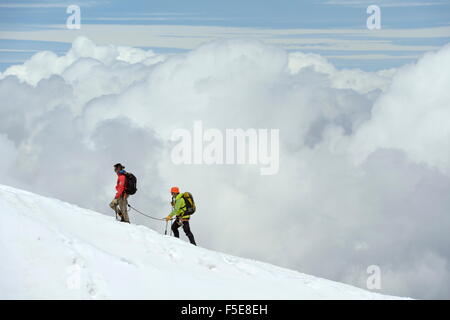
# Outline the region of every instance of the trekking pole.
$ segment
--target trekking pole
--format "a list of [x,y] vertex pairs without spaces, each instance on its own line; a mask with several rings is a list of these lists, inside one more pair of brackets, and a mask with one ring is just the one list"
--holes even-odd
[[166,235],[167,235],[167,231],[168,221],[166,220],[165,234]]

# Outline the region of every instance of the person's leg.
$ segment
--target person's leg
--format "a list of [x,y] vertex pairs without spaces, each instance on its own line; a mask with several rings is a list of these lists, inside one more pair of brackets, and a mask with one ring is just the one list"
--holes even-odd
[[114,211],[118,211],[116,209],[116,204],[114,202],[114,200],[112,201],[111,202],[109,205]]
[[171,229],[175,237],[179,238],[179,233],[178,228],[180,227],[179,222],[179,221],[177,218],[172,224]]
[[[118,207],[118,202],[114,201],[117,199],[115,199],[108,205],[115,211],[116,215],[118,215],[121,217],[122,217],[120,210]],[[116,216],[116,217],[117,220],[117,216]]]
[[191,232],[190,228],[189,221],[183,221],[183,229],[187,237],[188,237],[191,244],[196,245],[196,244],[193,233]]
[[122,216],[122,221],[125,222],[130,223],[128,214],[128,210],[127,206],[128,206],[127,198],[122,196],[122,197],[119,198],[119,204],[120,212],[122,213],[121,218]]

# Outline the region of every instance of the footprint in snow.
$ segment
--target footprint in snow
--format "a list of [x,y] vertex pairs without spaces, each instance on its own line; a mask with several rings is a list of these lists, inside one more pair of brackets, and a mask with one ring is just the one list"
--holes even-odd
[[175,262],[179,262],[182,261],[182,255],[180,255],[177,251],[171,250],[168,253],[170,258]]
[[83,282],[83,270],[85,266],[84,262],[80,259],[78,258],[74,258],[71,265],[69,265],[66,269],[66,274],[65,280],[66,278],[66,287],[70,290],[80,290]]
[[223,255],[222,257],[223,261],[230,265],[231,265],[235,266],[238,270],[249,275],[253,275],[257,273],[258,269],[247,263],[235,257],[231,256]]
[[201,257],[200,257],[198,261],[199,265],[203,266],[212,271],[214,271],[218,270],[217,265],[209,258],[205,256]]
[[237,263],[237,258],[231,256],[223,255],[222,257],[223,261],[227,263],[227,264],[234,265]]
[[139,239],[140,237],[139,233],[135,230],[133,229],[128,232],[131,238],[135,239]]
[[107,284],[106,282],[100,274],[96,273],[89,277],[87,282],[86,284],[86,288],[88,293],[92,299],[108,299],[109,297],[108,291],[107,288]]
[[168,246],[164,246],[164,252],[167,253],[171,260],[175,262],[179,262],[182,261],[183,256],[180,252],[176,247],[171,245],[166,245]]
[[85,262],[82,258],[76,256],[73,260],[71,265],[67,267],[66,272],[66,287],[70,290],[75,290],[87,293],[90,298],[95,299],[105,299],[109,298],[107,291],[107,286],[106,282],[101,275],[97,273],[90,275]]

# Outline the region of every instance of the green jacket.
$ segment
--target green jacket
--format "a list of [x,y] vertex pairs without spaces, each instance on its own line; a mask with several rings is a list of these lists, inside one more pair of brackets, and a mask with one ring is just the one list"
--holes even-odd
[[172,217],[175,215],[178,217],[185,219],[191,218],[190,217],[190,215],[184,215],[184,214],[186,210],[186,206],[184,198],[182,192],[175,197],[175,204],[172,211],[172,212],[168,215]]

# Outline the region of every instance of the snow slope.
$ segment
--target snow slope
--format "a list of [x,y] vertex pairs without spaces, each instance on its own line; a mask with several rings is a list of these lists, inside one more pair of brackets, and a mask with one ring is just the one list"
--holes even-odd
[[146,227],[116,222],[113,218],[57,200],[36,195],[31,193],[0,185],[0,299],[394,299],[394,297],[380,295],[347,285],[303,274],[268,264],[232,256],[190,245],[185,241],[162,235]]

